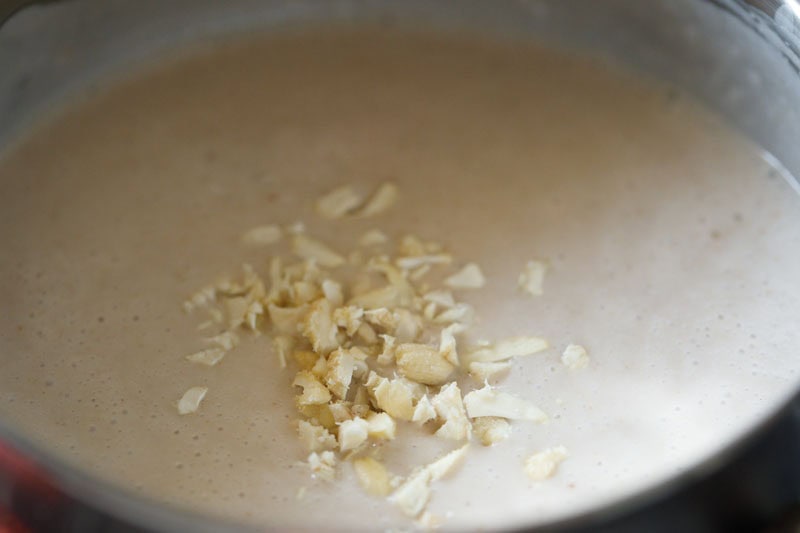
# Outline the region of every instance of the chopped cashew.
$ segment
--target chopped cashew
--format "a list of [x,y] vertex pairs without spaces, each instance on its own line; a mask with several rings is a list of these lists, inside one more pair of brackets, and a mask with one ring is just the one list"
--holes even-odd
[[469,443],[466,443],[461,447],[446,454],[427,466],[426,469],[431,473],[431,481],[437,481],[449,474],[462,462],[469,448]]
[[336,462],[336,457],[332,451],[322,451],[321,453],[313,452],[308,456],[307,463],[313,475],[325,481],[332,481],[335,477],[337,460]]
[[305,305],[298,307],[280,307],[270,303],[267,310],[271,321],[277,331],[288,334],[297,334],[303,315],[305,317],[307,310],[307,306]]
[[184,393],[178,402],[177,407],[179,414],[183,415],[196,412],[201,402],[209,389],[206,387],[192,387]]
[[468,439],[471,434],[471,426],[466,414],[459,387],[455,382],[452,382],[442,388],[440,392],[432,398],[431,402],[439,418],[444,421],[443,425],[437,430],[436,435],[445,438],[456,440],[461,440]]
[[284,335],[279,335],[273,338],[273,344],[274,350],[278,358],[280,368],[284,369],[287,365],[287,355],[290,353],[294,346],[294,339]]
[[331,450],[336,448],[337,444],[336,438],[326,428],[301,419],[298,423],[298,433],[301,441],[309,452],[318,452],[326,450]]
[[340,346],[337,337],[337,327],[333,320],[332,311],[330,303],[327,299],[321,298],[312,303],[307,313],[303,319],[301,325],[303,335],[311,342],[314,350],[322,355],[326,355],[333,350]]
[[445,324],[454,323],[469,323],[473,321],[474,309],[469,304],[463,303],[458,303],[450,308],[445,310],[433,319],[437,323]]
[[242,237],[242,243],[249,245],[270,245],[278,242],[282,236],[282,232],[279,226],[272,225],[261,226],[255,227],[245,233]]
[[545,262],[533,260],[535,261],[528,261],[518,279],[518,284],[521,290],[533,296],[538,296],[543,294],[543,280],[548,266]]
[[353,460],[353,466],[358,480],[364,490],[370,494],[378,496],[387,496],[391,491],[391,485],[388,472],[383,464],[371,457],[366,457]]
[[434,290],[423,295],[424,300],[441,306],[445,308],[450,308],[456,305],[453,295],[450,291],[442,290]]
[[348,390],[353,376],[355,360],[350,350],[340,348],[331,353],[327,361],[327,370],[325,380],[326,385],[331,392],[340,399],[344,399]]
[[400,379],[389,379],[381,377],[372,372],[366,384],[375,400],[378,407],[388,413],[394,418],[407,421],[412,419],[414,412],[413,402],[414,392],[407,382]]
[[221,349],[227,351],[231,350],[238,345],[239,339],[237,335],[232,331],[227,331],[217,335],[204,340],[209,343],[214,344]]
[[472,420],[473,428],[475,432],[484,446],[490,446],[507,439],[511,433],[511,426],[505,418],[485,416],[487,417],[479,417]]
[[485,284],[486,280],[479,266],[474,263],[469,263],[458,272],[445,279],[444,284],[453,289],[475,289],[482,288]]
[[464,396],[463,401],[469,418],[492,416],[518,420],[528,420],[541,423],[548,420],[547,415],[534,405],[513,395],[497,391],[488,384],[482,388],[471,392]]
[[368,217],[378,215],[389,209],[395,202],[398,196],[398,187],[392,183],[388,182],[381,185],[372,196],[360,210],[355,213],[360,217]]
[[396,325],[394,331],[395,336],[400,343],[412,342],[416,341],[422,329],[422,321],[418,316],[406,309],[396,309],[393,314]]
[[548,448],[532,455],[525,460],[524,469],[527,475],[532,479],[536,481],[541,481],[551,477],[554,475],[559,465],[568,455],[567,449],[563,446],[555,446],[557,447]]
[[384,233],[377,229],[373,229],[365,233],[359,240],[359,245],[363,247],[377,246],[386,243],[388,239]]
[[400,268],[407,270],[413,270],[426,265],[449,264],[452,262],[452,256],[449,254],[434,254],[430,255],[424,255],[405,257],[400,257],[395,260],[395,264]]
[[209,348],[186,356],[186,359],[194,363],[202,364],[208,366],[213,366],[223,359],[226,353],[225,349],[219,348]]
[[363,200],[362,196],[356,193],[351,186],[347,185],[331,191],[317,200],[316,205],[317,213],[324,217],[331,219],[341,218],[354,210],[362,204]]
[[333,319],[337,326],[345,329],[346,333],[351,337],[357,333],[363,322],[364,311],[362,308],[354,306],[348,306],[335,309],[333,313]]
[[343,289],[341,284],[335,281],[328,279],[322,281],[321,288],[324,296],[334,308],[341,306],[344,300],[343,293]]
[[343,421],[339,426],[338,437],[338,441],[341,452],[352,450],[357,448],[367,441],[368,435],[369,423],[362,418],[358,417],[352,419]]
[[413,412],[412,421],[421,425],[436,418],[436,411],[432,404],[426,395],[423,395],[416,405]]
[[322,243],[309,237],[302,233],[294,235],[292,243],[293,245],[293,250],[296,255],[304,259],[314,260],[318,264],[324,267],[334,268],[340,266],[345,263],[345,259],[340,255]]
[[299,405],[327,404],[331,399],[331,393],[318,379],[315,375],[308,371],[299,371],[295,377],[292,385],[301,387],[304,390],[298,400]]
[[316,364],[320,357],[315,352],[308,350],[298,350],[293,352],[293,357],[297,363],[298,367],[302,370],[312,370]]
[[390,502],[399,507],[402,512],[410,517],[417,517],[427,505],[431,495],[430,483],[431,475],[429,471],[425,469],[421,470],[413,474],[394,491],[388,498]]
[[468,367],[469,373],[472,377],[481,382],[487,381],[497,376],[497,375],[507,371],[511,368],[511,361],[493,362],[482,362],[476,361],[469,363]]
[[396,433],[396,423],[392,417],[386,412],[380,413],[371,412],[367,415],[366,419],[368,423],[368,434],[370,438],[382,440],[394,440]]
[[420,515],[426,506],[431,496],[430,483],[439,480],[449,474],[463,459],[470,445],[466,444],[460,448],[448,453],[435,461],[411,474],[389,497],[389,501],[398,506],[407,516],[416,517]]
[[527,356],[540,352],[549,348],[549,343],[544,339],[538,337],[520,336],[501,341],[492,346],[481,347],[468,354],[469,361],[488,362],[494,362],[506,360],[515,357]]
[[571,344],[566,347],[561,358],[562,363],[571,370],[575,370],[582,369],[588,366],[590,358],[586,350],[583,346]]
[[459,366],[459,362],[456,347],[456,341],[454,335],[463,332],[465,328],[460,324],[453,324],[442,329],[440,336],[439,353],[445,360],[454,366]]
[[395,349],[395,357],[399,372],[404,376],[416,382],[428,385],[437,385],[445,383],[455,368],[436,348],[423,344],[406,343],[398,345]]

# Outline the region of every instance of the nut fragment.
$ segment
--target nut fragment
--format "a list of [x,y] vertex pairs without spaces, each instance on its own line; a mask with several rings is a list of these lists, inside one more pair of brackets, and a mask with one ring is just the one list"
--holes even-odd
[[452,262],[452,256],[448,254],[432,254],[428,255],[424,255],[405,257],[400,257],[395,260],[395,264],[400,268],[407,270],[411,270],[416,269],[422,266],[429,265],[448,264]]
[[431,402],[437,414],[444,422],[442,426],[437,430],[436,435],[445,438],[456,440],[461,440],[468,439],[471,433],[471,426],[466,414],[459,387],[455,382],[452,382],[442,388],[440,392],[432,398]]
[[561,358],[562,363],[571,370],[575,370],[582,369],[588,366],[590,358],[586,350],[583,346],[571,344],[566,347]]
[[400,305],[402,298],[400,289],[394,285],[388,285],[380,288],[371,290],[365,293],[359,294],[349,300],[348,305],[361,307],[365,309],[373,309],[393,307]]
[[527,262],[523,270],[518,279],[518,285],[520,290],[533,296],[538,296],[543,294],[543,282],[547,267],[547,263],[537,260],[533,260]]
[[302,370],[311,370],[316,364],[319,358],[319,355],[312,351],[308,350],[297,350],[293,352],[293,357],[297,363],[298,367]]
[[301,323],[302,333],[311,343],[315,351],[325,356],[340,345],[337,337],[338,329],[333,320],[331,305],[327,299],[321,298],[312,303],[306,315]]
[[468,393],[464,398],[464,405],[470,418],[492,416],[518,420],[528,420],[541,423],[548,420],[547,415],[534,405],[508,393],[498,392],[488,384],[482,388]]
[[555,473],[559,465],[568,455],[567,449],[563,446],[555,446],[557,447],[548,448],[532,455],[525,460],[524,469],[527,475],[532,479],[536,481],[540,481],[552,477]]
[[357,448],[367,441],[368,435],[369,425],[367,421],[359,417],[349,420],[345,420],[339,425],[338,440],[341,452],[352,450]]
[[311,238],[304,234],[300,233],[293,236],[293,252],[298,256],[304,259],[314,260],[318,264],[324,267],[333,268],[340,266],[345,263],[345,259],[340,255],[327,246],[316,240]]
[[382,348],[376,358],[376,362],[381,365],[389,365],[393,363],[395,359],[396,339],[392,336],[383,334],[379,336],[383,342]]
[[424,255],[429,251],[420,238],[414,235],[410,234],[404,236],[399,243],[398,250],[399,254],[406,256],[417,256]]
[[390,310],[385,307],[374,309],[370,309],[364,313],[365,319],[368,322],[372,325],[382,329],[388,332],[393,332],[397,326],[397,320],[394,314]]
[[496,362],[485,362],[475,361],[470,363],[468,367],[470,375],[477,380],[482,382],[487,381],[497,376],[497,375],[507,371],[511,368],[511,363],[508,361]]
[[292,235],[296,235],[305,232],[305,223],[301,221],[297,221],[287,225],[285,228],[286,233]]
[[459,365],[458,355],[456,348],[456,341],[454,335],[463,332],[464,326],[460,324],[452,324],[442,330],[440,336],[439,353],[445,360],[455,366]]
[[544,339],[538,337],[520,336],[501,341],[492,346],[481,347],[471,352],[468,356],[469,361],[492,362],[501,361],[515,357],[528,356],[542,351],[549,348],[549,343]]
[[301,441],[309,452],[318,452],[326,450],[331,450],[337,447],[337,443],[336,438],[324,427],[301,419],[298,423],[298,433]]
[[228,328],[233,329],[244,323],[247,315],[250,304],[249,300],[243,296],[225,299],[225,304],[228,320]]
[[423,511],[420,515],[415,522],[421,530],[430,531],[436,530],[441,528],[443,524],[443,517],[435,515],[427,511]]
[[437,481],[451,472],[463,459],[468,448],[468,443],[460,448],[453,451],[411,474],[404,483],[391,494],[389,500],[400,508],[407,516],[416,517],[420,515],[429,501],[431,493],[430,483]]
[[379,413],[371,412],[367,415],[368,429],[368,434],[370,438],[381,440],[394,440],[396,433],[396,423],[392,417],[387,413]]
[[472,322],[474,313],[473,309],[469,304],[463,303],[458,303],[451,308],[445,310],[437,316],[435,317],[434,321],[441,324],[460,323],[464,324]]
[[329,390],[340,399],[344,399],[349,388],[353,375],[355,359],[349,350],[340,348],[331,353],[327,361],[327,369],[325,382]]
[[425,469],[421,470],[413,474],[388,497],[389,501],[398,507],[403,513],[412,518],[418,516],[426,506],[431,496],[430,481],[431,475],[429,471]]
[[389,379],[381,377],[372,372],[366,384],[374,398],[378,407],[390,414],[394,418],[408,421],[412,419],[414,412],[413,401],[414,393],[408,383],[400,379]]
[[183,303],[183,308],[185,312],[192,312],[194,309],[206,307],[216,300],[216,289],[212,286],[207,286],[193,294],[190,298]]
[[225,351],[230,351],[239,344],[239,337],[232,331],[227,331],[209,338],[205,341],[213,344]]
[[209,348],[186,356],[186,359],[194,363],[202,364],[208,366],[213,366],[223,359],[226,353],[225,349],[219,348]]
[[351,411],[349,403],[344,401],[339,400],[330,402],[327,406],[335,423],[340,424],[345,421],[353,419],[354,415]]
[[279,335],[273,338],[273,347],[279,361],[280,368],[284,369],[287,365],[287,357],[294,346],[294,339],[284,335]]
[[288,334],[297,334],[302,318],[307,312],[307,305],[296,307],[280,307],[273,304],[269,304],[267,309],[270,320],[277,331]]
[[324,451],[320,453],[313,452],[308,456],[307,463],[311,471],[314,476],[326,481],[332,481],[335,477],[337,460],[336,462],[336,457],[332,451]]
[[498,417],[490,417],[480,417],[473,419],[472,424],[475,432],[484,446],[490,446],[507,439],[511,433],[511,427],[509,423],[506,419]]
[[475,289],[482,288],[485,284],[485,278],[479,266],[474,263],[469,263],[463,267],[460,271],[446,278],[444,282],[448,287],[455,289]]
[[299,371],[295,377],[292,385],[301,387],[303,391],[301,395],[298,399],[298,403],[301,405],[327,404],[331,399],[331,393],[310,371]]
[[324,297],[330,302],[332,307],[338,307],[342,305],[344,300],[342,285],[334,280],[326,279],[321,282],[321,287]]
[[196,412],[201,402],[209,389],[206,387],[192,387],[185,392],[178,402],[177,407],[179,414],[183,415]]
[[363,247],[377,246],[386,243],[388,239],[384,233],[377,229],[373,229],[366,232],[359,240],[359,245]]
[[469,443],[463,444],[463,446],[448,453],[431,463],[425,467],[430,474],[431,481],[437,481],[443,478],[452,472],[463,460],[469,448]]
[[391,490],[391,485],[388,473],[384,465],[373,458],[369,457],[366,457],[353,460],[353,466],[358,480],[364,490],[370,494],[381,496],[385,496],[389,494]]
[[454,299],[453,295],[450,291],[442,290],[433,290],[435,291],[430,291],[423,295],[423,300],[434,303],[442,307],[447,308],[453,307],[456,303]]
[[395,320],[395,325],[394,334],[400,343],[412,342],[416,341],[422,329],[422,322],[419,316],[406,309],[398,309],[393,312]]
[[445,383],[455,368],[438,350],[425,344],[405,343],[395,347],[395,357],[399,372],[406,377],[419,383],[430,385],[437,385]]
[[358,337],[362,340],[368,345],[373,345],[378,342],[378,336],[374,329],[370,325],[366,323],[362,323],[359,327],[356,333]]
[[429,421],[435,419],[437,415],[434,406],[425,394],[417,403],[414,409],[412,421],[420,425],[424,424]]
[[340,218],[356,209],[361,204],[363,200],[362,196],[356,193],[350,185],[335,189],[318,199],[316,203],[316,211],[322,216],[331,219],[335,219]]
[[335,309],[333,313],[333,319],[337,326],[344,328],[348,335],[352,337],[359,329],[361,327],[364,314],[364,310],[362,308],[354,306],[347,306]]
[[356,214],[360,217],[365,217],[374,216],[382,213],[389,209],[395,202],[398,196],[398,190],[397,186],[390,182],[386,182],[379,187],[373,195],[361,209]]
[[242,237],[242,243],[249,245],[268,245],[276,243],[282,238],[282,232],[279,226],[272,225],[261,226],[255,227],[245,233]]

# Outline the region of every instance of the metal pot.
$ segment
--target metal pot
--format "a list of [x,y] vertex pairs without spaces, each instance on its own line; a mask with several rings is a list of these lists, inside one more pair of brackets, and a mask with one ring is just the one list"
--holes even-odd
[[[662,1],[608,0],[589,6],[555,0],[523,0],[499,3],[433,1],[386,2],[377,0],[300,0],[295,2],[239,0],[222,3],[205,0],[162,2],[77,0],[26,7],[7,20],[0,30],[0,148],[8,143],[34,119],[66,97],[115,72],[147,60],[162,51],[199,40],[255,29],[265,30],[320,21],[377,22],[391,25],[440,29],[467,29],[533,39],[608,59],[685,89],[763,147],[787,173],[800,176],[800,5],[796,1],[684,0]],[[107,484],[65,464],[0,422],[0,503],[36,527],[49,530],[136,529],[214,531],[234,525],[163,506]],[[797,407],[800,372],[764,402],[761,419],[742,428],[730,439],[718,442],[712,456],[698,456],[689,470],[610,503],[543,526],[548,529],[617,528],[671,529],[675,526],[659,523],[660,512],[684,521],[687,528],[699,530],[736,525],[729,520],[750,519],[743,525],[761,527],[768,518],[760,513],[781,511],[780,504],[790,505],[797,493],[772,506],[753,507],[757,496],[740,505],[740,510],[752,509],[750,515],[706,507],[700,510],[687,508],[686,496],[726,488],[708,484],[730,481],[731,466],[741,473],[743,461],[755,461],[752,450],[768,441],[774,450],[797,454],[797,449],[785,448],[793,437],[785,422]],[[18,2],[0,3],[0,20],[20,6]],[[764,468],[780,469],[784,466],[765,462]]]

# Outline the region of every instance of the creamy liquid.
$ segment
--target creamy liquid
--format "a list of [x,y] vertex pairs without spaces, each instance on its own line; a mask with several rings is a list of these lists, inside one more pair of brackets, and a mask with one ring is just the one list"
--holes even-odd
[[[479,312],[473,338],[540,333],[555,346],[543,355],[518,360],[500,387],[534,401],[553,418],[546,426],[515,422],[512,439],[487,450],[476,443],[461,471],[436,485],[429,509],[452,527],[496,527],[542,522],[600,506],[658,483],[718,451],[791,392],[800,374],[798,311],[800,304],[800,207],[788,184],[761,158],[759,150],[679,95],[592,62],[517,44],[487,43],[465,37],[322,32],[314,34],[255,39],[204,50],[126,80],[44,122],[0,159],[0,366],[0,414],[3,420],[88,471],[148,496],[241,521],[287,525],[385,528],[409,522],[388,503],[362,494],[347,463],[333,485],[313,481],[297,463],[305,458],[293,432],[292,372],[279,370],[266,337],[248,339],[215,368],[191,365],[183,357],[199,348],[198,317],[182,314],[180,304],[191,292],[248,261],[263,272],[270,250],[244,249],[237,241],[242,232],[259,224],[304,221],[310,233],[346,252],[364,231],[377,226],[395,239],[409,232],[443,242],[456,257],[479,262],[489,279],[485,289],[463,295]],[[395,209],[375,219],[330,223],[313,214],[313,198],[346,182],[367,189],[385,178],[398,182],[403,196]],[[572,454],[552,480],[535,485],[522,472],[522,459],[539,448],[565,444]],[[388,446],[389,468],[401,475],[454,444],[428,438],[415,447]],[[534,257],[551,261],[542,298],[523,298],[515,288],[523,264]],[[570,372],[559,363],[559,353],[571,341],[589,347],[593,362],[586,371]],[[174,404],[184,390],[197,384],[210,389],[198,413],[180,418]]]

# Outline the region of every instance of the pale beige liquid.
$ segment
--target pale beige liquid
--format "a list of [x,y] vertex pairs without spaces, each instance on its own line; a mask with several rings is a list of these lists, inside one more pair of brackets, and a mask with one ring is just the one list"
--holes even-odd
[[[294,414],[289,371],[279,371],[267,338],[249,339],[214,369],[189,364],[182,357],[199,347],[196,318],[180,312],[184,297],[247,260],[262,270],[270,252],[240,247],[237,237],[255,224],[304,222],[312,234],[349,251],[364,230],[377,226],[395,238],[409,232],[443,242],[459,259],[479,261],[489,279],[486,289],[463,295],[479,310],[475,338],[541,333],[555,345],[545,354],[518,361],[503,387],[535,402],[553,417],[547,426],[515,424],[513,438],[489,450],[476,446],[458,475],[437,484],[430,508],[451,526],[490,527],[548,520],[598,506],[656,483],[714,453],[789,393],[800,376],[800,330],[795,323],[800,301],[800,210],[794,192],[764,161],[756,148],[680,97],[599,65],[535,48],[424,36],[323,34],[242,42],[191,56],[117,85],[42,125],[0,162],[0,302],[0,416],[74,463],[142,494],[240,520],[277,524],[387,527],[409,523],[396,509],[359,491],[347,464],[333,486],[315,482],[296,463],[304,458],[290,427]],[[344,182],[368,186],[386,178],[398,182],[403,196],[395,209],[375,219],[331,224],[313,214],[312,199]],[[521,471],[522,460],[534,450],[564,443],[572,453],[553,480],[536,486]],[[522,298],[516,291],[516,278],[524,262],[537,256],[551,261],[543,298]],[[387,454],[394,473],[403,474],[451,444],[421,444]],[[559,352],[570,341],[587,345],[593,357],[589,370],[570,374],[559,362]],[[174,404],[185,388],[206,384],[210,390],[198,414],[179,418]],[[305,499],[294,498],[301,486],[309,487]]]

